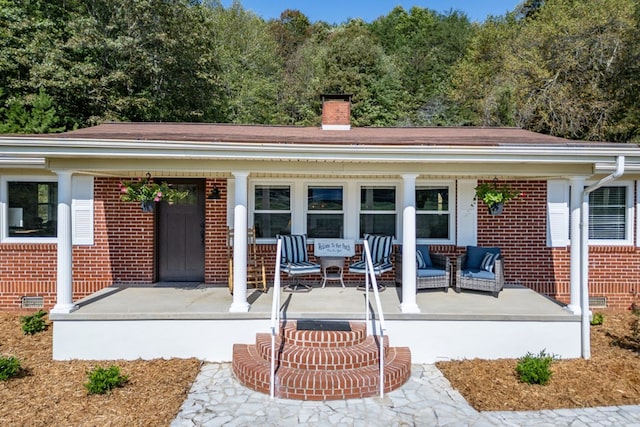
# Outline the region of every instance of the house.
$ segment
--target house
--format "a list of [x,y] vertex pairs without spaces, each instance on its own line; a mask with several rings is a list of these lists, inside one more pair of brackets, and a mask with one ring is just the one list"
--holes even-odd
[[[588,306],[626,308],[635,301],[640,281],[640,149],[637,145],[573,141],[514,128],[350,128],[348,99],[325,100],[322,128],[180,123],[109,123],[61,134],[0,137],[0,309],[49,307],[54,325],[54,358],[116,358],[194,356],[212,360],[228,360],[230,349],[219,349],[229,334],[239,343],[269,323],[255,312],[246,284],[245,251],[234,252],[233,296],[226,291],[230,273],[226,247],[228,226],[235,229],[234,247],[246,247],[246,227],[255,227],[259,251],[265,257],[268,279],[273,281],[275,236],[285,232],[307,234],[308,238],[347,238],[359,243],[366,232],[390,234],[406,259],[416,259],[414,242],[428,244],[432,251],[456,257],[470,245],[501,247],[504,258],[506,283],[567,305],[546,325],[541,312],[518,317],[514,314],[485,313],[476,317],[470,303],[456,314],[425,312],[420,302],[442,297],[438,294],[416,292],[415,278],[407,274],[397,294],[399,305],[390,329],[410,346],[415,361],[432,361],[438,358],[521,356],[528,344],[567,357],[589,356],[585,327]],[[142,314],[122,290],[171,283],[175,289],[189,283],[202,283],[226,296],[215,301],[225,307],[215,316],[185,310],[173,317],[165,311]],[[154,213],[143,212],[138,204],[120,201],[120,182],[146,175],[190,191],[190,202],[171,205],[160,203]],[[492,216],[474,198],[477,183],[495,181],[523,191],[524,195],[507,205],[502,216]],[[121,298],[115,330],[109,332],[109,320],[87,310],[94,301]],[[479,349],[437,347],[434,343],[465,331],[476,338],[462,338]],[[215,348],[184,344],[156,348],[146,340],[216,341]],[[490,329],[494,335],[509,334],[500,347],[483,334]],[[167,287],[156,286],[155,299],[171,300]],[[105,342],[121,340],[132,350],[119,352]],[[353,286],[363,277],[347,273],[344,280]],[[331,198],[331,208],[308,200]],[[491,304],[511,305],[501,296]],[[416,201],[437,199],[437,207]],[[322,302],[322,293],[314,289],[313,296]],[[392,271],[380,279],[393,282]],[[166,323],[178,318],[180,326]]]

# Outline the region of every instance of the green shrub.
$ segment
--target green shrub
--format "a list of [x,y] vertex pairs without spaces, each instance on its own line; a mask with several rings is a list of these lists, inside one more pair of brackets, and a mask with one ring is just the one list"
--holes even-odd
[[96,367],[88,373],[88,382],[84,384],[89,394],[104,394],[117,387],[122,387],[128,380],[128,376],[121,374],[119,367],[113,365],[108,368]]
[[528,352],[524,357],[519,359],[516,367],[516,371],[519,376],[521,382],[532,384],[539,384],[544,385],[548,383],[552,375],[550,368],[551,363],[554,360],[554,356],[547,354],[544,349],[537,355]]
[[590,323],[595,326],[598,325],[602,325],[604,322],[604,317],[602,313],[594,313],[593,315]]
[[9,356],[7,357],[0,357],[0,381],[4,381],[17,375],[21,369],[20,360],[13,356]]
[[44,317],[46,315],[46,311],[41,310],[31,315],[21,317],[22,329],[25,335],[32,335],[45,330],[46,328],[46,323]]

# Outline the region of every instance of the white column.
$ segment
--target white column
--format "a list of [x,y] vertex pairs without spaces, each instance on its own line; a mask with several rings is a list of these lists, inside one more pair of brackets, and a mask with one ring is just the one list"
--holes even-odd
[[72,185],[72,171],[57,171],[58,180],[57,229],[57,281],[56,285],[57,291],[57,301],[50,313],[69,313],[78,308],[73,302],[72,275],[72,228],[71,221]]
[[403,260],[402,267],[402,301],[400,306],[402,313],[419,313],[420,310],[416,302],[416,214],[415,202],[416,180],[418,174],[402,174],[403,182],[403,223],[402,256]]
[[581,285],[581,229],[580,225],[581,221],[581,209],[583,192],[585,185],[585,177],[575,177],[571,179],[571,201],[570,205],[571,227],[570,264],[570,302],[566,309],[577,315],[581,313],[580,303]]
[[248,312],[250,307],[247,301],[247,228],[248,172],[234,172],[235,184],[234,229],[233,254],[233,301],[229,310],[231,312]]

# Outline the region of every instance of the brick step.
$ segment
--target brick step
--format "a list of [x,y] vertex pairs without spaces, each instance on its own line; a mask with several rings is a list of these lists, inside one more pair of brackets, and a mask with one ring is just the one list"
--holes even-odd
[[367,336],[365,323],[352,321],[346,322],[339,322],[340,324],[348,323],[351,330],[349,331],[330,330],[332,324],[338,324],[338,322],[326,321],[321,322],[328,329],[318,330],[298,330],[298,322],[295,320],[286,320],[283,324],[281,333],[288,345],[295,345],[303,347],[349,347],[363,342]]
[[[277,397],[302,400],[330,400],[359,398],[375,396],[379,393],[379,370],[377,365],[345,370],[306,370],[280,366],[276,374],[276,386],[275,393]],[[270,393],[270,363],[261,357],[255,345],[235,344],[233,350],[233,371],[237,379],[246,386],[259,392]],[[389,347],[385,358],[384,391],[389,392],[398,388],[408,380],[411,368],[411,359],[409,349],[404,347]]]
[[[377,366],[379,362],[379,345],[377,339],[372,336],[366,337],[362,342],[346,347],[313,347],[291,344],[283,337],[278,336],[276,340],[276,355],[279,366],[291,368],[313,370],[330,370],[353,369],[369,366]],[[271,360],[271,335],[266,333],[256,335],[256,346],[260,357],[268,362]],[[388,337],[384,337],[384,353],[386,354],[388,346]]]

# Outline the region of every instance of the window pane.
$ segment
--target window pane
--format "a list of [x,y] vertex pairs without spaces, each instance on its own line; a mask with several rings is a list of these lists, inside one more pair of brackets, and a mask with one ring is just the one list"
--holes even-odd
[[8,182],[8,214],[9,236],[14,237],[55,237],[57,233],[57,182]]
[[321,187],[308,187],[308,210],[343,210],[343,191],[342,187],[327,188]]
[[290,234],[291,230],[291,217],[290,213],[254,213],[254,225],[256,232],[256,237],[261,238],[275,238],[277,234]]
[[308,209],[307,218],[307,235],[312,238],[316,237],[321,238],[342,238],[343,234],[344,216],[342,212],[343,208],[343,188],[340,186],[336,187],[308,187],[307,205]]
[[624,240],[626,227],[626,187],[602,187],[589,194],[589,238],[599,240]]
[[449,189],[447,188],[424,187],[416,189],[416,209],[419,211],[423,210],[430,211],[448,211],[449,209],[448,205],[449,197]]
[[361,205],[360,209],[363,211],[395,211],[396,207],[395,187],[361,187]]
[[360,214],[360,237],[362,238],[365,233],[395,236],[396,214]]
[[263,211],[266,210],[290,210],[290,186],[255,186],[255,209]]
[[307,233],[309,238],[343,238],[344,218],[343,214],[309,214],[307,217]]
[[449,220],[450,216],[447,214],[422,214],[416,216],[416,237],[419,238],[445,239],[449,239]]

